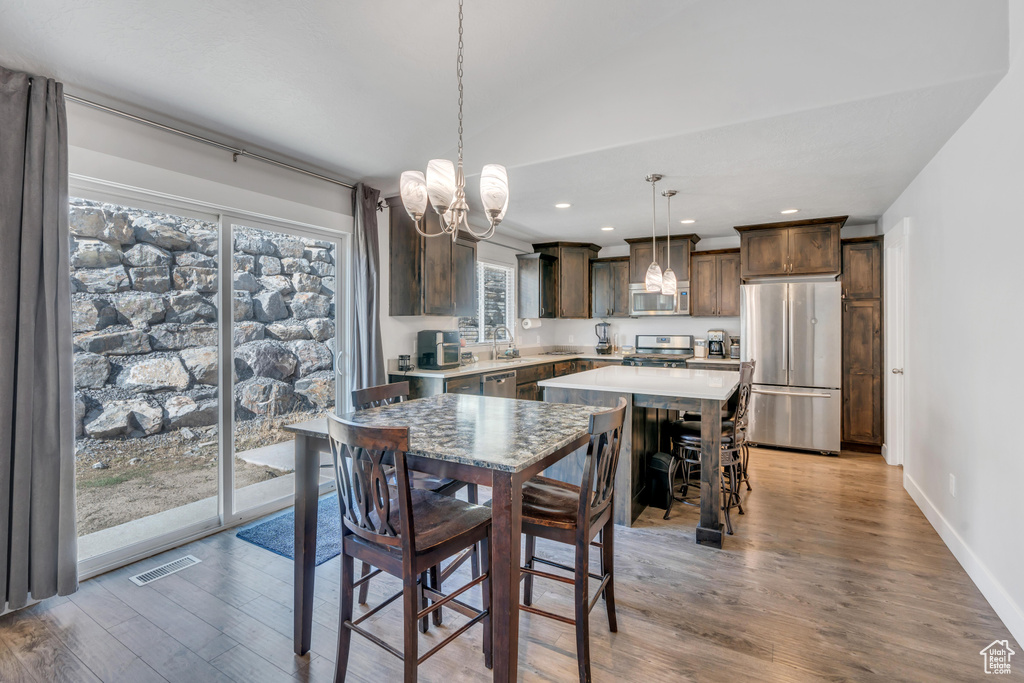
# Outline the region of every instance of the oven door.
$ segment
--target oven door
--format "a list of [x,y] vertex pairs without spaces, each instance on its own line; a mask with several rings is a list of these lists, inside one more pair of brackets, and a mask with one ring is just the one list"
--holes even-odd
[[460,366],[461,349],[461,345],[457,343],[443,343],[437,345],[437,355],[439,368],[451,368]]

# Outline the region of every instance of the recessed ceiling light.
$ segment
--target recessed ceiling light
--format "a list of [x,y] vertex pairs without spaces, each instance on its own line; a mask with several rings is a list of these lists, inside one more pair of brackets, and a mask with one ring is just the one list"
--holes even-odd
[[791,214],[795,213],[799,211],[798,209],[785,209],[787,210],[783,210],[779,213],[784,214]]
[[571,204],[566,202],[561,202],[563,203],[559,203],[555,204],[555,208],[558,208],[563,209],[571,207]]
[[614,227],[610,226],[606,226],[601,228],[602,231],[610,231],[614,230]]
[[680,221],[683,224],[692,224],[696,222],[695,219],[684,219]]

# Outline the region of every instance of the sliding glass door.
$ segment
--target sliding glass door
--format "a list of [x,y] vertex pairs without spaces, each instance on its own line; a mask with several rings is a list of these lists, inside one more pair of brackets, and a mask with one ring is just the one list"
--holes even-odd
[[345,381],[343,345],[347,304],[342,278],[348,258],[347,236],[310,226],[201,211],[202,206],[132,190],[115,190],[82,181],[70,201],[72,311],[76,400],[76,475],[80,570],[85,576],[290,504],[294,492],[292,440],[283,425],[317,417],[341,405]]
[[[294,492],[294,439],[284,426],[322,417],[338,405],[341,381],[336,363],[343,331],[337,317],[340,242],[287,227],[231,218],[224,226],[230,227],[233,271],[231,349],[233,373],[231,384],[232,440],[228,445],[233,451],[232,488],[224,507],[236,516],[288,499]],[[323,469],[322,482],[326,485],[332,481],[329,469]]]

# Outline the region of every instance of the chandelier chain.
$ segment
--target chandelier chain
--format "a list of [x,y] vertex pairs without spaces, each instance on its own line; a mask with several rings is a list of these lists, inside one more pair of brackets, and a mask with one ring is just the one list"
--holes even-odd
[[458,157],[461,162],[463,155],[463,50],[464,46],[463,39],[463,1],[459,0],[458,25],[458,33],[457,70],[457,77],[459,94],[458,105]]

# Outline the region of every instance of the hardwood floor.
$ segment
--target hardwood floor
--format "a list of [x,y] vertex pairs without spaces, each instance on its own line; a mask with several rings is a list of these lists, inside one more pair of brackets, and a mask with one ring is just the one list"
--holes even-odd
[[[648,510],[633,529],[616,528],[616,594],[619,633],[610,635],[600,607],[593,612],[591,649],[595,681],[652,681],[969,680],[984,678],[980,649],[994,640],[1012,637],[903,489],[901,469],[887,467],[879,456],[845,453],[839,458],[754,449],[751,459],[753,492],[743,492],[744,516],[734,515],[735,533],[721,552],[694,544],[698,508],[678,505],[667,522],[658,510]],[[292,655],[292,562],[239,540],[231,530],[83,583],[80,591],[0,618],[0,681],[58,682],[235,681],[240,682],[331,681],[337,622],[339,559],[318,567],[312,652],[302,659]],[[576,675],[574,634],[570,626],[523,614],[519,649],[523,681],[571,681]],[[420,667],[422,681],[490,681],[480,650],[480,627],[474,628]],[[358,637],[354,638],[349,680],[378,682],[400,679],[400,661]],[[134,586],[127,577],[190,552],[203,562],[145,587]],[[572,587],[536,580],[535,605],[572,615]],[[365,623],[391,643],[401,643],[400,601]],[[465,620],[447,611],[445,625],[421,637],[421,653]],[[391,578],[371,582],[371,605],[400,586]],[[539,540],[540,555],[570,562],[569,548]],[[1024,679],[1024,658],[1009,679]]]

